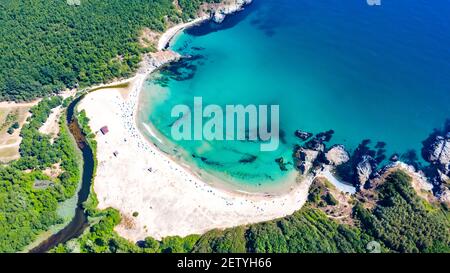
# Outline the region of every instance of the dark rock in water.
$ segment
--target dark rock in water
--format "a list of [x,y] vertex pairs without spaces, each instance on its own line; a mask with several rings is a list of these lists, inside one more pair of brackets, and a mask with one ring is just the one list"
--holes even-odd
[[381,141],[377,142],[377,143],[375,147],[377,149],[382,149],[386,147],[386,143]]
[[390,161],[392,162],[396,162],[399,161],[399,155],[398,154],[394,154],[390,157]]
[[331,139],[334,133],[334,130],[328,130],[330,131],[323,132],[316,135],[315,138],[321,140],[323,142],[329,142]]
[[314,166],[317,159],[320,153],[320,152],[302,147],[297,145],[296,147],[295,147],[293,159],[294,157],[294,165],[297,170],[302,174],[304,174],[310,170]]
[[295,132],[295,136],[302,140],[303,141],[305,141],[314,135],[311,133],[299,130],[296,130]]
[[386,152],[386,150],[382,148],[380,148],[376,151],[376,155],[377,157],[380,156],[384,155]]
[[360,145],[362,146],[366,146],[370,144],[371,142],[371,140],[369,139],[364,139]]
[[197,158],[204,162],[206,162],[208,159],[205,157],[199,156],[195,154],[190,155],[194,158]]
[[379,164],[380,164],[386,159],[386,155],[384,154],[380,154],[382,155],[377,155],[375,159],[375,161]]
[[367,183],[375,174],[377,170],[378,166],[377,160],[384,160],[384,155],[382,152],[377,154],[377,152],[369,147],[370,140],[363,140],[353,152],[350,156],[349,160],[341,165],[337,166],[336,170],[338,174],[343,180],[352,182],[354,186],[358,189],[367,185]]
[[281,143],[285,144],[287,143],[286,138],[286,134],[284,130],[282,129],[280,129],[279,134],[279,138],[281,142]]
[[199,155],[192,154],[191,156],[194,158],[200,159],[202,162],[208,165],[217,166],[222,166],[224,165],[218,162],[212,161],[211,162],[208,158],[201,156],[197,156]]
[[239,163],[247,164],[250,163],[254,162],[257,158],[257,156],[249,154],[247,154],[243,156],[239,161]]
[[417,160],[419,159],[416,151],[412,149],[411,149],[409,150],[408,150],[400,156],[400,160],[408,165],[410,165],[414,167],[416,169],[420,169],[421,167],[421,163]]
[[323,152],[325,150],[325,146],[320,139],[314,138],[306,143],[305,146],[308,149],[316,151]]
[[287,163],[285,163],[283,158],[281,157],[274,160],[276,161],[274,162],[278,163],[280,170],[285,171],[287,171],[287,168],[286,167]]
[[435,186],[441,187],[448,183],[450,175],[450,120],[447,120],[443,130],[436,129],[423,143],[422,154],[423,158],[428,162],[431,163],[429,172],[434,173],[433,178],[435,182]]

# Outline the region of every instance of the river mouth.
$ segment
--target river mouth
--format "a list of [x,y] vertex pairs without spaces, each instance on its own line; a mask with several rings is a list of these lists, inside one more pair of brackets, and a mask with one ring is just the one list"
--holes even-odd
[[84,209],[83,204],[89,197],[92,180],[94,173],[94,167],[95,165],[93,152],[86,140],[85,136],[80,127],[74,115],[76,106],[78,103],[84,96],[80,96],[72,101],[68,107],[66,112],[67,116],[66,122],[67,122],[70,132],[75,139],[80,150],[81,150],[83,162],[81,187],[78,193],[77,206],[75,210],[75,214],[71,221],[61,230],[51,236],[34,248],[29,251],[31,253],[42,253],[47,252],[58,245],[66,242],[81,235],[86,228],[89,227],[88,219]]
[[[328,145],[343,144],[352,153],[366,138],[371,141],[371,146],[384,146],[385,162],[394,154],[406,157],[414,153],[419,159],[421,143],[434,128],[438,128],[450,115],[450,95],[447,84],[450,80],[450,61],[440,37],[429,34],[423,26],[439,30],[450,43],[450,29],[428,18],[440,14],[437,10],[449,8],[438,5],[425,12],[417,13],[423,3],[383,5],[382,9],[375,9],[361,0],[336,6],[335,0],[317,1],[268,0],[256,1],[242,12],[229,17],[220,25],[208,22],[182,32],[172,41],[171,49],[189,57],[166,67],[149,78],[141,93],[138,124],[154,125],[153,137],[141,127],[142,132],[155,143],[162,141],[161,149],[170,153],[177,149],[175,154],[188,164],[227,181],[233,187],[261,188],[274,187],[293,172],[292,151],[294,146],[301,143],[293,134],[298,129],[316,134],[330,130],[335,132]],[[170,129],[175,120],[170,114],[174,106],[181,104],[192,105],[193,97],[202,97],[204,104],[230,105],[280,105],[280,133],[283,137],[279,150],[269,153],[261,153],[257,144],[238,142],[177,141],[172,138]],[[288,162],[287,171],[281,170],[275,160],[281,158]],[[421,42],[422,38],[436,50],[432,52]],[[352,20],[341,20],[344,16]],[[393,29],[391,25],[400,26]]]

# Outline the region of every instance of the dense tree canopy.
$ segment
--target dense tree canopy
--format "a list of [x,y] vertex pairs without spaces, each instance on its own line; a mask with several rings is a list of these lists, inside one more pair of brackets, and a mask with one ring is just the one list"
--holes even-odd
[[222,1],[220,0],[178,0],[178,5],[182,8],[183,12],[182,16],[184,20],[195,18],[198,11],[199,11],[200,7],[204,2],[211,3],[218,3]]
[[165,30],[166,20],[177,21],[182,16],[175,8],[172,0],[111,0],[107,1],[97,0],[81,0],[81,5],[69,5],[66,0],[25,0],[19,1],[5,0],[0,2],[0,100],[28,100],[79,85],[86,86],[106,81],[116,77],[126,77],[135,69],[140,59],[140,53],[146,50],[138,44],[139,31],[145,27],[160,31]]
[[[31,109],[32,115],[22,129],[21,134],[23,138],[20,147],[21,158],[7,166],[0,166],[0,252],[13,252],[21,250],[35,239],[37,234],[47,230],[50,226],[63,222],[57,211],[58,203],[74,195],[81,176],[79,165],[79,158],[76,152],[75,143],[71,138],[67,128],[64,124],[64,116],[61,120],[60,133],[53,143],[50,142],[50,137],[40,133],[39,129],[49,116],[51,109],[59,105],[63,100],[59,97],[53,97],[49,99],[44,99],[36,106]],[[48,177],[41,171],[55,163],[60,163],[61,173],[55,178]],[[38,187],[37,183],[43,183],[45,187]]]
[[339,224],[309,202],[300,210],[291,215],[277,220],[222,230],[213,230],[201,236],[193,235],[185,238],[175,237],[169,237],[159,241],[149,238],[142,242],[134,244],[120,237],[113,231],[114,223],[119,223],[119,217],[117,212],[108,210],[105,216],[115,220],[101,221],[93,226],[90,231],[79,238],[53,249],[57,252],[69,252],[73,251],[90,252],[143,252],[150,253],[161,252],[242,253],[248,252],[265,253],[355,253],[364,253],[369,251],[368,247],[370,242],[374,241],[379,243],[383,252],[449,252],[449,224],[446,218],[447,212],[426,202],[418,197],[410,185],[410,178],[402,172],[391,175],[379,190],[382,198],[373,210],[364,209],[360,203],[355,208],[355,226]]
[[378,188],[381,198],[373,211],[369,211],[361,206],[356,206],[356,213],[367,233],[384,242],[388,248],[398,252],[450,252],[450,226],[445,214],[442,210],[431,205],[417,196],[410,183],[411,178],[401,172],[396,172],[387,178],[384,184]]

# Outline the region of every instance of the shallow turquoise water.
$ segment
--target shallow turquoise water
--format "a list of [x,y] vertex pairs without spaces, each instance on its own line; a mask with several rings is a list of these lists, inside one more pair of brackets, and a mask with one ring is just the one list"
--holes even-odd
[[[207,23],[187,31],[179,36],[171,48],[192,58],[169,67],[148,81],[143,93],[140,120],[145,123],[151,121],[159,132],[170,140],[170,128],[176,119],[170,117],[171,108],[177,104],[193,105],[193,96],[202,96],[204,104],[270,104],[280,104],[280,124],[283,142],[276,152],[259,152],[259,143],[236,141],[189,141],[175,142],[186,152],[180,154],[184,159],[216,175],[246,185],[269,185],[277,183],[291,171],[281,171],[274,159],[281,156],[290,161],[293,145],[300,142],[292,135],[296,128],[316,133],[331,129],[336,131],[331,143],[343,143],[349,150],[353,149],[364,139],[386,142],[387,155],[397,152],[401,154],[411,149],[419,151],[422,142],[433,129],[441,126],[450,115],[450,8],[448,1],[383,1],[380,7],[369,7],[364,0],[343,1],[333,0],[257,0],[243,12],[228,18],[222,25]],[[173,148],[166,148],[173,153]]]

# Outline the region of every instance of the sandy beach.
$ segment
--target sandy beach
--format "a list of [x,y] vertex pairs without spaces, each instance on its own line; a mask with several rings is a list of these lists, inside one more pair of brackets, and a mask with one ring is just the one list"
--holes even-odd
[[[203,181],[184,166],[175,161],[158,149],[145,138],[138,129],[136,122],[139,94],[146,79],[150,73],[165,63],[180,57],[172,51],[161,51],[146,57],[138,74],[128,81],[130,83],[128,96],[124,97],[118,89],[101,89],[87,95],[79,104],[78,110],[85,110],[90,120],[90,127],[96,133],[98,166],[94,184],[94,189],[99,201],[99,210],[111,207],[119,210],[122,215],[122,222],[115,229],[122,236],[132,241],[141,240],[148,236],[160,239],[166,236],[200,234],[215,228],[224,228],[264,221],[286,216],[301,208],[306,201],[309,188],[313,180],[312,176],[301,177],[293,188],[289,191],[281,195],[249,194],[243,192],[226,190],[210,186],[207,181]],[[173,36],[186,27],[198,22],[193,21],[188,24],[184,24],[170,29],[161,38],[157,48],[164,48]],[[99,130],[106,125],[109,132],[103,135]]]
[[183,30],[187,28],[198,24],[207,20],[209,20],[210,16],[203,16],[186,23],[176,25],[170,28],[165,32],[161,35],[158,41],[157,50],[161,51],[165,49],[169,44],[172,39],[179,33]]

